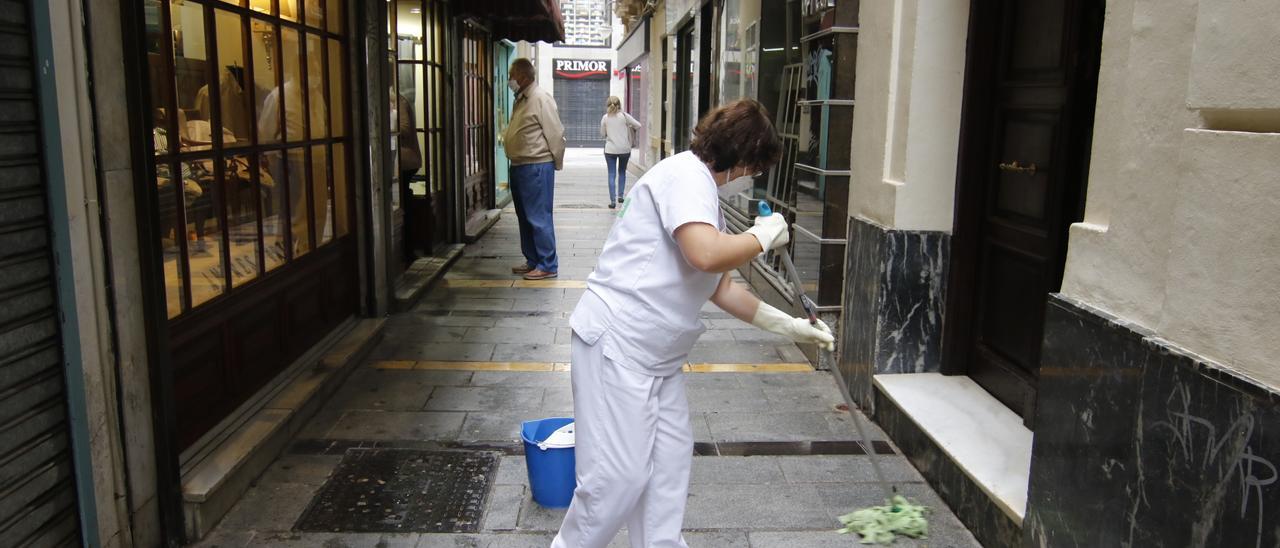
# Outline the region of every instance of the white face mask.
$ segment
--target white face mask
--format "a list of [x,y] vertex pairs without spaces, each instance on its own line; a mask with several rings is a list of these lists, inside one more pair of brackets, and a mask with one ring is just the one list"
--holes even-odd
[[519,93],[520,87],[519,83],[513,78],[509,78],[507,84],[508,88],[514,93]]
[[[718,187],[718,193],[723,198],[728,199],[753,187],[754,177],[744,171],[742,174],[735,178],[729,180],[724,184]],[[732,176],[733,172],[732,168],[726,177]]]

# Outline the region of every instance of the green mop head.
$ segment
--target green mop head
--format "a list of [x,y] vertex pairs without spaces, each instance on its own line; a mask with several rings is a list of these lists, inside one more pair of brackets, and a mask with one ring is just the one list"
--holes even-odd
[[852,532],[860,534],[862,544],[891,544],[898,534],[914,538],[927,538],[926,508],[910,502],[901,495],[895,495],[887,505],[862,509],[839,517],[840,521],[846,525],[837,531],[842,534]]

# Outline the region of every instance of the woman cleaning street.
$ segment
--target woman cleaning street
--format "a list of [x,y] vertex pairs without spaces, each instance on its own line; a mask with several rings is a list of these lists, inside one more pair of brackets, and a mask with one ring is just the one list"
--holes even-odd
[[740,100],[708,113],[695,128],[691,150],[660,161],[639,180],[618,216],[569,324],[573,330],[571,374],[575,409],[577,489],[553,547],[604,548],[625,524],[633,547],[686,547],[681,531],[692,461],[693,440],[682,366],[704,328],[697,315],[708,300],[735,317],[798,342],[831,348],[834,340],[827,325],[792,317],[760,301],[729,274],[761,253],[784,246],[789,239],[787,222],[778,214],[758,218],[744,234],[727,234],[717,195],[735,192],[778,161],[782,147],[765,109],[754,100]]

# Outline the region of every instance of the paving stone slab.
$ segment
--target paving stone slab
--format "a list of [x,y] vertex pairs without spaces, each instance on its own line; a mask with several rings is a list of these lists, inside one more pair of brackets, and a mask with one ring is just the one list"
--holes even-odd
[[367,368],[355,371],[328,403],[326,407],[339,407],[345,409],[369,409],[414,411],[422,409],[435,387],[443,385],[468,385],[472,372],[460,371],[431,371],[391,370]]
[[470,328],[466,332],[466,341],[472,343],[532,344],[553,344],[556,340],[556,328],[536,325],[526,325],[519,327]]
[[[857,483],[877,481],[869,456],[847,455],[814,455],[801,457],[778,457],[778,463],[788,482],[795,483]],[[924,479],[909,462],[905,457],[897,456],[879,455],[876,462],[888,481],[901,483],[908,482],[923,483]]]
[[693,461],[690,480],[690,484],[762,484],[785,483],[786,479],[776,457],[764,456],[752,457],[694,457]]
[[835,411],[841,406],[847,405],[843,396],[836,388],[801,386],[799,387],[763,387],[763,393],[767,400],[770,408],[775,411]]
[[520,485],[529,486],[527,464],[523,455],[506,455],[501,458],[498,471],[494,481],[495,485]]
[[515,530],[518,525],[519,513],[524,499],[527,495],[525,486],[519,485],[495,485],[491,492],[485,515],[482,529],[486,531],[506,531]]
[[546,533],[514,533],[510,534],[491,534],[469,535],[443,534],[422,534],[417,548],[545,548],[551,544],[554,535]]
[[691,484],[684,526],[691,529],[736,529],[769,528],[816,529],[833,527],[832,520],[817,489],[808,485],[765,484],[752,485],[730,484]]
[[520,440],[519,427],[524,421],[548,418],[546,414],[538,410],[531,410],[522,412],[471,412],[467,413],[459,435],[459,440],[466,441],[499,441],[514,442]]
[[229,530],[277,530],[288,529],[304,511],[308,502],[320,486],[300,483],[261,483],[251,487],[223,518],[217,528]]
[[459,412],[411,412],[354,410],[346,413],[329,432],[328,437],[334,439],[373,440],[420,440],[451,441],[458,438],[465,415]]
[[317,486],[323,484],[328,478],[341,460],[341,456],[335,455],[303,455],[285,454],[275,461],[259,479],[257,483],[261,484],[274,483],[294,483]]
[[522,388],[505,387],[441,386],[435,387],[426,403],[424,409],[430,411],[514,411],[537,410],[542,406],[544,389],[536,387]]
[[687,389],[690,411],[708,413],[752,413],[767,412],[773,409],[762,390],[755,388],[712,388],[692,387]]
[[779,363],[783,361],[774,347],[767,344],[732,342],[707,342],[697,344],[689,355],[689,361],[695,363]]
[[546,532],[555,533],[559,528],[568,509],[553,509],[544,507],[536,503],[530,496],[523,501],[517,530],[527,532]]
[[790,412],[786,413],[708,413],[706,416],[714,441],[818,441],[851,439],[849,432],[837,432],[828,422],[829,413],[809,412]]
[[572,391],[569,386],[546,387],[542,404],[540,409],[544,414],[553,415],[557,415],[572,416],[574,411]]
[[489,361],[493,356],[495,345],[486,343],[436,343],[412,341],[398,341],[393,343],[385,343],[376,348],[370,359],[379,360],[443,361]]
[[273,548],[307,548],[312,547],[335,548],[413,548],[420,543],[418,534],[356,533],[314,533],[291,531],[259,532],[253,539],[251,546]]
[[495,371],[477,371],[471,378],[471,386],[499,386],[513,388],[544,387],[571,387],[570,373],[561,371],[549,372]]
[[546,362],[569,362],[571,357],[571,345],[565,344],[496,344],[492,357],[492,361],[523,361]]

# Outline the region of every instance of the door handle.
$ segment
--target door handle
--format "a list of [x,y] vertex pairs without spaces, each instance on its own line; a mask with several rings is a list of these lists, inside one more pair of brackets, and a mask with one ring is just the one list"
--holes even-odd
[[1002,163],[998,164],[998,168],[1002,171],[1017,173],[1024,173],[1030,175],[1035,175],[1037,168],[1036,164],[1034,162],[1027,166],[1021,166],[1017,160],[1010,163]]

